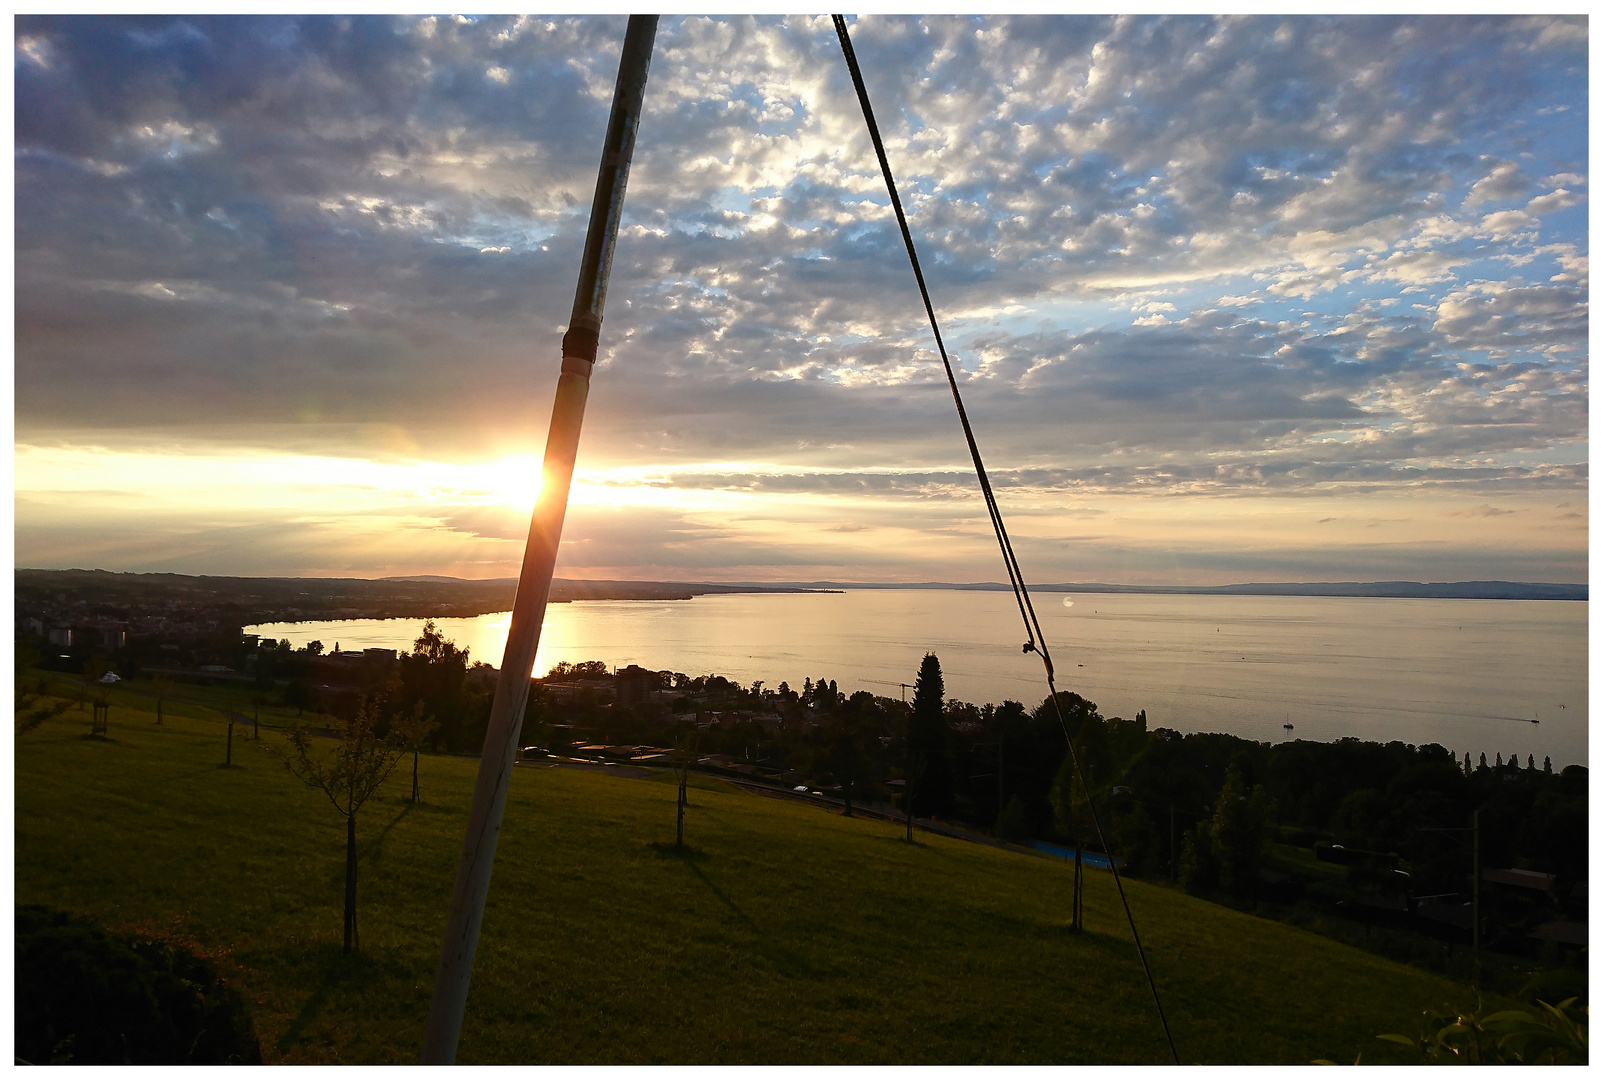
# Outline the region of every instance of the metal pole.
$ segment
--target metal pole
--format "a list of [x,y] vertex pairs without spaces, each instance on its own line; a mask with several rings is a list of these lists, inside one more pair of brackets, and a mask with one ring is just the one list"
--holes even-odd
[[998,820],[1005,810],[1004,797],[1004,782],[1003,739],[999,733],[997,742],[998,756],[997,774],[998,780]]
[[912,821],[911,804],[913,793],[912,777],[910,768],[904,768],[904,788],[903,793],[906,830],[906,842],[911,843],[913,839],[912,834]]
[[1177,880],[1177,861],[1175,837],[1175,806],[1171,803],[1169,810],[1169,822],[1170,826],[1169,835],[1169,865],[1171,882]]
[[518,743],[568,499],[591,372],[596,355],[609,275],[658,17],[629,16],[569,330],[562,342],[563,357],[544,460],[542,489],[533,515],[458,868],[421,1057],[422,1064],[452,1064],[455,1058],[498,835]]
[[1479,893],[1480,871],[1479,838],[1479,818],[1480,810],[1476,809],[1472,816],[1473,846],[1472,917],[1473,921],[1472,936],[1472,944],[1474,961],[1478,966],[1480,941]]

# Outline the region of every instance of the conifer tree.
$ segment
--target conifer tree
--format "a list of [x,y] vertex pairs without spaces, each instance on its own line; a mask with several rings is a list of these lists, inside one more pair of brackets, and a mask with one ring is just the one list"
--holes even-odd
[[909,795],[913,814],[950,818],[954,800],[952,775],[948,759],[949,733],[944,711],[944,681],[938,658],[933,654],[925,654],[914,687],[915,691],[908,731]]

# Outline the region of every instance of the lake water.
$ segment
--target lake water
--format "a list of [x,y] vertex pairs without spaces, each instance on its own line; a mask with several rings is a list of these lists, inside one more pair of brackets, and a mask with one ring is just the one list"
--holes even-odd
[[[1555,767],[1588,761],[1587,602],[1095,594],[1041,594],[1033,598],[1057,668],[1059,686],[1095,702],[1104,715],[1130,717],[1145,708],[1150,726],[1229,733],[1258,740],[1358,738],[1442,744],[1460,754],[1551,756]],[[805,678],[836,680],[839,689],[900,697],[927,650],[940,656],[948,697],[980,703],[1016,699],[1034,707],[1047,694],[1041,661],[1020,651],[1023,636],[1012,594],[947,590],[855,590],[837,594],[734,594],[675,601],[592,601],[550,605],[534,670],[542,673],[561,660],[629,664],[799,688]],[[317,638],[328,647],[409,649],[422,620],[345,620],[251,626],[246,631],[300,645]],[[500,665],[509,614],[435,620],[474,659]]]

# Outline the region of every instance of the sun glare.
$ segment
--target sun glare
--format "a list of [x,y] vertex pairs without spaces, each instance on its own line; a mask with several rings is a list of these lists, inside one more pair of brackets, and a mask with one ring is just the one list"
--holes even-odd
[[114,493],[122,499],[238,506],[294,506],[309,510],[371,508],[375,505],[486,504],[531,511],[542,488],[540,460],[532,455],[514,455],[484,463],[463,464],[433,461],[394,462],[348,457],[265,454],[212,454],[179,450],[123,451],[98,447],[18,447],[14,456],[16,489],[19,494],[77,496],[87,493]]
[[512,455],[481,465],[469,467],[469,471],[474,475],[490,495],[490,501],[524,511],[532,510],[544,486],[544,478],[540,459],[533,455]]

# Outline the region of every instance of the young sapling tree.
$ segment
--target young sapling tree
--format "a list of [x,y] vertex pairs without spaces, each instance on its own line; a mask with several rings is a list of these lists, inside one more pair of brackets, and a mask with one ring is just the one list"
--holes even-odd
[[151,691],[156,701],[156,722],[159,726],[164,723],[163,708],[164,701],[172,696],[174,685],[173,680],[162,675],[152,680]]
[[[825,761],[842,791],[844,802],[844,816],[853,817],[853,800],[858,791],[872,790],[875,772],[864,748],[859,718],[854,710],[849,709],[843,714],[837,714],[825,732],[827,747]],[[827,693],[827,685],[822,692]]]
[[338,812],[345,817],[347,829],[343,952],[360,950],[356,911],[357,885],[356,818],[362,807],[386,780],[406,750],[406,724],[391,723],[389,736],[381,739],[375,732],[380,707],[373,699],[363,699],[354,717],[337,723],[338,740],[331,752],[319,752],[308,728],[298,725],[289,731],[287,747],[274,751],[297,779],[323,792]]
[[681,760],[677,796],[676,835],[675,847],[681,851],[683,847],[683,834],[684,814],[687,803],[688,760]]
[[683,850],[683,830],[685,810],[688,805],[688,775],[691,765],[697,758],[696,748],[697,740],[694,733],[681,738],[678,756],[678,785],[676,805],[676,850]]
[[85,660],[82,667],[83,678],[78,690],[77,699],[77,706],[80,711],[85,702],[89,700],[94,685],[98,682],[108,669],[105,663],[97,655],[92,655],[89,659]]
[[390,733],[401,743],[403,750],[411,752],[412,764],[411,802],[421,802],[418,765],[421,747],[439,726],[432,716],[425,716],[425,703],[420,700],[415,702],[410,716],[399,715],[390,721]]

